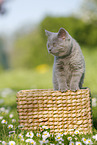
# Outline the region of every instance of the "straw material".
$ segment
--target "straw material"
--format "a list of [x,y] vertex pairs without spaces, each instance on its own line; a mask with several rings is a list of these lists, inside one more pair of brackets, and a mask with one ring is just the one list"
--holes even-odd
[[17,108],[19,115],[19,119],[20,125],[21,125],[25,126],[22,128],[25,130],[37,130],[39,127],[39,125],[45,125],[49,128],[51,133],[61,133],[59,132],[66,133],[73,133],[75,128],[81,133],[92,133],[92,123],[91,104],[91,99],[89,90],[88,88],[86,89],[81,89],[75,92],[73,92],[69,90],[66,92],[62,93],[58,91],[48,90],[37,89],[29,90],[23,90],[18,92],[17,95]]

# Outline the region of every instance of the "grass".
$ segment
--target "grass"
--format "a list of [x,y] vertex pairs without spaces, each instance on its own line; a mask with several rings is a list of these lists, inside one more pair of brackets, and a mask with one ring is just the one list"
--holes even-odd
[[6,88],[12,88],[14,90],[29,89],[38,88],[36,89],[41,88],[39,89],[48,88],[52,88],[52,71],[50,67],[45,74],[45,71],[44,73],[36,70],[37,69],[31,70],[9,70],[1,73],[0,75],[0,79],[2,83],[0,83],[0,87],[1,89]]
[[96,75],[97,69],[97,49],[95,48],[96,49],[90,48],[92,49],[87,48],[83,48],[83,50],[82,48],[83,54],[85,58],[86,68],[86,72],[85,77],[84,86],[86,86],[90,88],[93,95],[96,95],[97,93],[96,85],[97,83],[97,79]]
[[[14,143],[11,144],[9,141],[13,141],[17,144],[15,145],[22,145],[29,144],[31,143],[26,143],[26,140],[31,137],[26,137],[27,131],[22,133],[18,126],[18,116],[16,108],[16,95],[17,91],[24,89],[35,89],[33,88],[41,89],[45,89],[52,88],[52,67],[49,67],[45,65],[42,65],[32,70],[27,70],[23,69],[19,70],[11,70],[5,71],[0,73],[0,117],[4,117],[1,119],[0,120],[0,140],[10,144],[13,145]],[[83,48],[82,50],[85,58],[86,66],[86,72],[84,84],[85,87],[89,87],[91,91],[92,95],[92,98],[96,98],[97,100],[97,91],[96,87],[97,81],[96,73],[97,69],[97,58],[96,60],[97,54],[97,50],[95,49],[91,50],[87,48]],[[75,142],[75,144],[74,145],[78,145],[78,142],[80,142],[79,145],[81,144],[84,145],[83,140],[82,142],[83,136],[86,140],[90,139],[91,143],[92,141],[94,145],[97,145],[97,141],[96,140],[92,138],[95,134],[97,134],[97,108],[97,104],[96,102],[96,106],[92,108],[93,114],[93,123],[94,127],[93,134],[89,135],[84,135],[74,134],[73,136],[69,135],[59,135],[59,141],[57,137],[51,135],[47,137],[45,141],[47,140],[49,145],[61,143],[59,144],[69,145],[71,142],[71,145],[73,145],[73,142]],[[34,135],[32,139],[34,140],[33,143],[33,145],[35,140],[36,144],[41,144],[39,143],[40,139],[42,143],[43,139],[43,136],[42,138],[43,132],[47,131],[44,128],[41,133],[40,131],[40,135],[39,138],[35,132],[34,131]],[[1,123],[4,118],[7,122],[7,124],[3,124]],[[13,126],[13,128],[7,128],[11,123]],[[16,121],[17,122],[12,123],[12,119],[15,119]],[[21,139],[19,136],[20,132],[23,136]],[[13,116],[11,119],[8,115],[13,114]],[[72,142],[67,138],[70,137],[72,138]],[[16,131],[12,133],[8,133],[11,131]],[[47,130],[48,132],[49,134],[49,130]],[[24,141],[20,140],[23,139]],[[3,109],[1,108],[4,107]]]

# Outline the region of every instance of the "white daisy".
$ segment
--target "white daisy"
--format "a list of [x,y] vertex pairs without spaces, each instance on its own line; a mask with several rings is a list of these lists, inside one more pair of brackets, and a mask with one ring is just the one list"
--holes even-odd
[[13,125],[11,123],[10,126],[9,124],[7,128],[11,129],[12,127],[13,129]]
[[3,107],[1,107],[0,110],[0,112],[5,112],[5,108]]
[[59,133],[55,138],[56,141],[61,141],[62,139],[61,135]]
[[79,131],[78,130],[75,130],[74,134],[77,134],[75,135],[79,134]]
[[74,145],[74,143],[75,142],[71,141],[70,140],[69,145]]
[[87,139],[86,142],[86,144],[93,144],[92,140],[91,139]]
[[49,137],[50,137],[50,136],[49,132],[45,131],[44,130],[42,137],[44,139],[45,139]]
[[96,140],[97,142],[97,134],[92,137],[92,138]]
[[82,143],[80,142],[76,142],[75,145],[82,145]]
[[72,137],[70,137],[66,138],[70,141],[72,140]]
[[21,141],[24,141],[24,138],[21,138]]
[[24,136],[20,133],[18,136],[18,138],[22,139],[23,137]]
[[41,145],[45,143],[45,144],[48,143],[48,140],[43,139],[42,141],[39,141]]
[[33,139],[26,139],[26,141],[24,142],[31,143],[29,142]]
[[86,143],[86,138],[82,138],[83,143]]
[[13,141],[9,141],[9,145],[15,145],[15,142]]
[[36,136],[39,137],[42,135],[39,133],[37,133]]
[[36,145],[36,142],[32,139],[31,138],[30,144],[35,145]]
[[13,118],[13,114],[10,114],[9,117],[12,118]]
[[4,119],[3,118],[3,116],[0,116],[0,120]]
[[42,126],[43,129],[48,129],[48,127],[46,126]]
[[7,124],[7,121],[3,119],[1,122],[3,124]]
[[32,131],[31,131],[27,133],[26,136],[27,137],[33,138],[34,135]]
[[12,119],[12,123],[15,123],[17,121],[14,119]]

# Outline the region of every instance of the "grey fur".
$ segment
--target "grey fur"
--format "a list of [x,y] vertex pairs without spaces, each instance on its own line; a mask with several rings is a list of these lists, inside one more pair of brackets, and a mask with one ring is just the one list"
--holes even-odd
[[59,90],[63,92],[67,90],[70,90],[75,91],[81,88],[83,83],[85,71],[85,63],[83,55],[79,45],[76,41],[76,40],[72,38],[69,34],[64,28],[60,28],[59,32],[57,33],[50,32],[46,30],[45,31],[45,32],[48,37],[47,46],[48,52],[54,55],[53,75],[53,82],[54,90]]

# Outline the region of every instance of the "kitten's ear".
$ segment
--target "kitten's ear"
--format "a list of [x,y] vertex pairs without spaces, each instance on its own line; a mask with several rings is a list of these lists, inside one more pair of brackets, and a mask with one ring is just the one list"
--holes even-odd
[[46,36],[50,36],[52,33],[52,32],[45,30],[45,32]]
[[58,37],[64,39],[66,38],[67,32],[64,28],[60,28],[58,33]]

